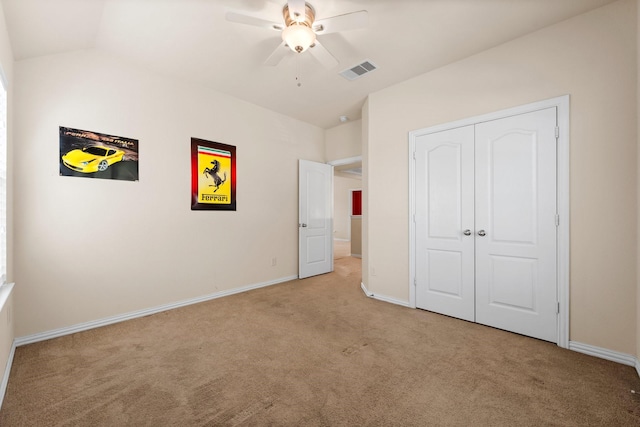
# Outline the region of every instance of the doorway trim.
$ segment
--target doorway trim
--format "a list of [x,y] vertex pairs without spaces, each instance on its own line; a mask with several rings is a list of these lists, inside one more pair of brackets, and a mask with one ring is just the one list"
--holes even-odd
[[328,164],[334,166],[341,166],[353,163],[361,162],[362,160],[362,156],[360,155],[358,156],[354,156],[354,157],[338,159],[326,162]]
[[569,348],[569,312],[570,294],[569,290],[570,268],[570,197],[569,176],[570,159],[569,142],[570,136],[569,119],[570,95],[553,98],[447,123],[416,130],[409,132],[409,219],[409,306],[416,309],[416,273],[415,256],[416,250],[415,227],[415,146],[417,137],[460,127],[532,112],[556,106],[558,127],[557,134],[557,209],[558,215],[557,240],[557,299],[559,304],[557,346],[564,348]]

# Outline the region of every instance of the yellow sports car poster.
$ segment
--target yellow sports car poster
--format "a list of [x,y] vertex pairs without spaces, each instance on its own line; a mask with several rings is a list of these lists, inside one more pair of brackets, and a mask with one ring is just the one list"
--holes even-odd
[[236,210],[235,189],[235,146],[194,138],[191,139],[192,192],[191,200],[192,210]]
[[121,180],[138,181],[138,140],[95,132],[65,127],[59,127],[60,159],[60,175]]

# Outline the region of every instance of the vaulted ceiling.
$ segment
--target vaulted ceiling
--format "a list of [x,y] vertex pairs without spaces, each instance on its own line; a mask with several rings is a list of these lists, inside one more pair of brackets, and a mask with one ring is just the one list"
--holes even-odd
[[[358,120],[362,105],[368,94],[606,4],[612,0],[310,0],[319,19],[361,10],[368,10],[369,24],[366,28],[324,35],[318,38],[340,63],[327,70],[308,51],[298,54],[290,51],[277,66],[267,66],[262,63],[281,42],[280,33],[273,30],[228,22],[225,18],[226,12],[236,12],[275,22],[282,22],[282,9],[287,0],[2,0],[11,43],[16,61],[82,49],[96,49],[137,64],[158,73],[202,85],[298,119],[326,128],[337,126],[341,115]],[[340,72],[365,60],[371,60],[379,69],[357,80],[349,81],[340,76]]]

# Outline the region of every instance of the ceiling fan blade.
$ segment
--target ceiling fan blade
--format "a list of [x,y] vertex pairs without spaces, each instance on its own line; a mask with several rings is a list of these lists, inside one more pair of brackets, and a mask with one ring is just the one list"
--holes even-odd
[[291,17],[298,22],[304,22],[305,18],[305,0],[288,0],[287,5],[288,3],[289,13]]
[[339,62],[320,42],[316,40],[314,46],[308,49],[308,50],[325,68],[329,69],[337,65]]
[[278,30],[282,30],[284,26],[281,24],[265,20],[247,15],[231,12],[227,12],[225,16],[227,21],[237,23],[255,26],[269,29]]
[[314,21],[313,28],[316,33],[320,35],[356,29],[364,28],[368,26],[368,11],[363,10]]
[[268,66],[275,66],[287,55],[290,50],[286,45],[284,41],[271,53],[271,55],[265,60],[264,64]]

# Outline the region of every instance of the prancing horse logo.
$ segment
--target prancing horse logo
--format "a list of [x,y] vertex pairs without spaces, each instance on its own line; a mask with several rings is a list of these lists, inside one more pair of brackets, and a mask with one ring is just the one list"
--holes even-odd
[[221,178],[218,173],[220,169],[220,163],[218,160],[214,160],[210,163],[214,166],[211,168],[206,167],[203,173],[204,175],[212,178],[215,183],[208,186],[215,186],[214,192],[216,192],[220,186],[226,181],[226,171],[224,174],[224,178]]

